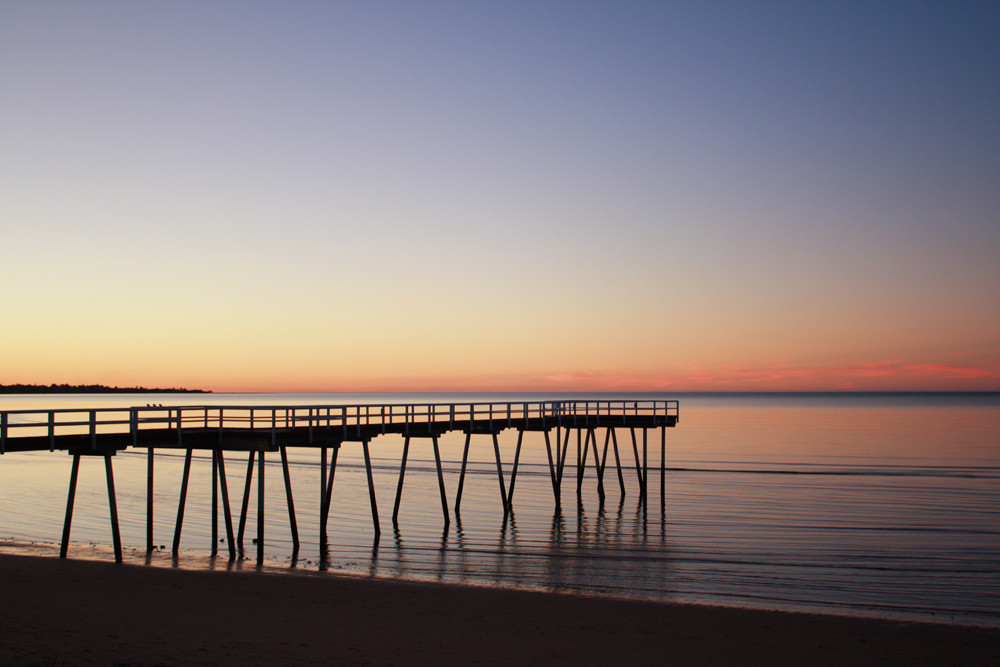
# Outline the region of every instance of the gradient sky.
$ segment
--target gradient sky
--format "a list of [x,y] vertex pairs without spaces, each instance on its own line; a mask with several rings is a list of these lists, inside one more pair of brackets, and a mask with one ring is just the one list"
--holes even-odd
[[1000,4],[987,2],[732,3],[588,2],[0,2],[0,383],[93,383],[243,390],[543,390],[1000,389]]

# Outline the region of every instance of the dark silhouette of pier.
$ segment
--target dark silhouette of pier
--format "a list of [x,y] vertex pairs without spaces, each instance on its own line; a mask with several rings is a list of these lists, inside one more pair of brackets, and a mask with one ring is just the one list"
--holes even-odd
[[[112,533],[117,562],[123,560],[111,457],[129,447],[147,449],[147,549],[153,551],[153,497],[155,449],[184,450],[185,456],[173,541],[173,553],[179,550],[193,451],[200,450],[212,452],[213,556],[218,548],[217,519],[221,500],[230,559],[242,553],[255,465],[257,477],[257,560],[264,560],[265,454],[280,455],[293,548],[298,553],[299,537],[286,448],[313,448],[320,456],[320,557],[326,553],[327,527],[339,449],[346,442],[362,445],[375,538],[381,533],[370,454],[370,441],[390,433],[404,438],[392,518],[396,526],[403,491],[410,441],[416,438],[432,440],[444,525],[448,529],[450,515],[438,439],[444,433],[463,432],[465,439],[454,512],[459,514],[472,435],[491,435],[505,522],[510,512],[525,431],[543,433],[555,506],[560,509],[563,475],[573,433],[576,441],[577,495],[581,490],[589,459],[593,462],[600,498],[605,498],[604,473],[612,451],[622,497],[625,493],[623,456],[618,443],[618,430],[628,431],[642,507],[648,506],[648,431],[660,431],[661,505],[664,493],[666,428],[677,426],[680,404],[674,400],[557,400],[501,403],[262,406],[231,405],[171,406],[148,405],[119,408],[0,411],[0,453],[23,451],[66,451],[73,457],[60,555],[67,557],[80,458],[84,456],[104,456]],[[234,520],[225,468],[227,452],[247,453],[246,473],[238,524]],[[519,435],[509,478],[504,474],[497,434],[515,428]],[[598,445],[603,434],[603,451]]]

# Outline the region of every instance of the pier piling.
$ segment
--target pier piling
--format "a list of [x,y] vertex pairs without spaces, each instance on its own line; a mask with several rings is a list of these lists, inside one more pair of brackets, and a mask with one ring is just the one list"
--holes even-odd
[[281,447],[280,452],[286,495],[286,499],[289,516],[289,522],[293,543],[293,550],[296,554],[299,549],[299,537],[294,506],[294,502],[288,461],[285,447]]
[[107,482],[110,516],[115,557],[116,562],[119,563],[123,561],[122,548],[119,526],[116,497],[113,472],[112,457],[111,453],[105,453],[104,457]]
[[460,470],[460,474],[455,505],[455,512],[457,518],[460,513],[460,508],[464,486],[467,464],[472,432],[470,430],[465,433],[465,440]]
[[504,477],[497,433],[493,431],[492,436],[499,485],[504,516],[506,518],[510,509],[507,492],[505,486]]
[[150,447],[147,451],[147,474],[146,497],[146,548],[147,552],[152,552],[154,548],[154,531],[153,533],[154,501],[153,495],[154,487],[154,448]]
[[398,516],[405,473],[410,440],[410,436],[408,434],[405,438],[401,459],[400,470],[393,512],[392,517],[392,521],[394,526],[398,525]]
[[225,462],[223,450],[217,450],[218,464],[218,476],[221,488],[225,524],[227,534],[226,538],[227,542],[230,560],[235,560],[237,556],[236,545],[234,539],[233,523],[228,488],[228,482],[225,467]]
[[187,449],[186,451],[178,507],[175,529],[172,547],[172,553],[176,556],[179,552],[179,548],[188,487],[192,455],[192,449]]
[[374,534],[377,542],[381,532],[375,490],[371,460],[368,441],[366,439],[363,443],[363,451],[365,462],[372,519],[373,523]]
[[60,552],[60,558],[66,559],[68,549],[76,491],[79,470],[80,458],[80,454],[74,454],[73,458],[64,523]]
[[264,519],[265,513],[265,450],[262,448],[259,453],[258,460],[258,483],[257,506],[257,559],[258,563],[262,563],[264,559],[264,527],[265,523]]
[[513,512],[513,496],[517,475],[521,451],[524,432],[524,429],[518,429],[518,437],[513,465],[511,473],[510,484],[507,494],[507,507],[509,511]]
[[248,459],[243,496],[242,499],[240,519],[238,527],[237,542],[238,550],[241,556],[245,553],[244,544],[244,540],[246,523],[249,507],[249,500],[252,487],[253,475],[256,451],[250,450],[248,454]]

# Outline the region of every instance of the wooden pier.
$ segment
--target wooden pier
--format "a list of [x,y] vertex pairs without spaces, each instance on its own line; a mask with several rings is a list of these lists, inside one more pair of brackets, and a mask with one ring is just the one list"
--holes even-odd
[[[397,525],[411,439],[424,438],[432,441],[445,528],[451,523],[438,439],[444,433],[463,432],[465,439],[454,512],[459,514],[472,435],[492,437],[504,521],[509,516],[525,431],[543,433],[555,507],[560,509],[562,481],[571,439],[575,432],[577,460],[577,494],[581,494],[588,458],[592,459],[601,500],[605,495],[603,480],[610,446],[618,476],[620,492],[624,498],[623,457],[618,444],[618,430],[629,433],[642,506],[648,505],[648,459],[649,431],[659,431],[661,505],[664,493],[666,428],[676,426],[679,418],[678,400],[569,400],[508,403],[316,405],[296,406],[137,406],[122,408],[0,411],[0,453],[24,451],[66,451],[73,457],[61,546],[61,557],[67,556],[80,457],[101,455],[105,460],[110,516],[116,561],[123,560],[111,457],[129,447],[147,449],[147,550],[154,550],[153,525],[154,450],[159,449],[184,450],[185,458],[172,546],[175,555],[179,550],[193,451],[212,451],[212,515],[217,518],[220,496],[230,559],[241,555],[255,464],[257,469],[257,560],[264,560],[265,454],[280,454],[294,553],[300,548],[286,448],[314,448],[320,458],[320,553],[325,558],[328,521],[339,449],[346,442],[361,444],[364,456],[372,518],[376,540],[381,530],[370,455],[370,442],[386,434],[404,438],[392,518]],[[225,470],[227,452],[247,452],[247,466],[240,513],[236,529]],[[504,473],[497,434],[515,428],[519,435],[509,478]],[[213,519],[213,556],[218,549],[217,520]],[[603,434],[603,451],[598,445]]]

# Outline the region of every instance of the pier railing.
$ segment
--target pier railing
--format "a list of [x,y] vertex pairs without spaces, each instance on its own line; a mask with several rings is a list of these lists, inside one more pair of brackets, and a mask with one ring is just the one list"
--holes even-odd
[[0,411],[0,454],[5,452],[8,441],[22,437],[48,437],[51,449],[56,449],[56,438],[65,435],[88,435],[95,440],[101,435],[130,433],[137,445],[141,431],[157,430],[216,429],[220,431],[235,429],[277,431],[295,428],[322,429],[342,429],[345,434],[352,428],[409,434],[410,429],[437,427],[445,429],[482,424],[491,429],[508,428],[531,421],[545,428],[561,426],[610,426],[615,420],[632,417],[679,418],[678,400],[553,400],[514,402],[318,405],[218,405],[184,406],[135,406],[123,408],[24,410]]

